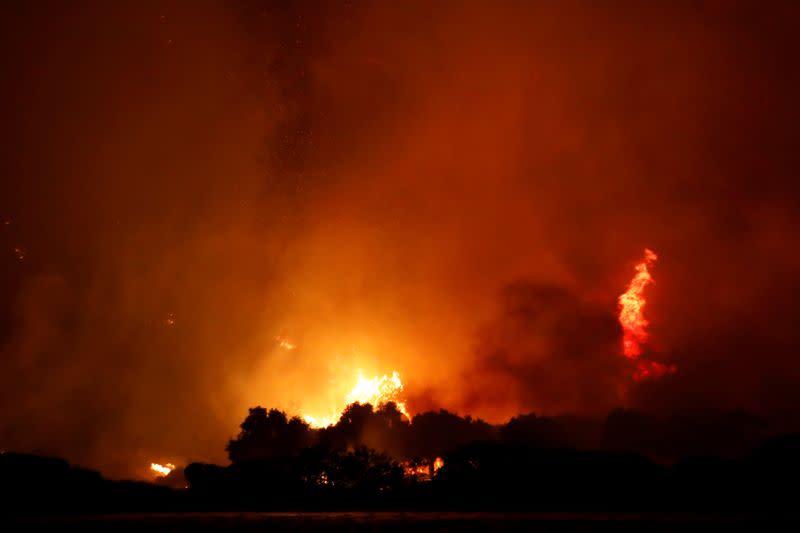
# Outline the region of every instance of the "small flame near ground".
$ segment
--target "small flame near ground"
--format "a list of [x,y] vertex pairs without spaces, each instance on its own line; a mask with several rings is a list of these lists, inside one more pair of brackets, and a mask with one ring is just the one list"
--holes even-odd
[[393,370],[391,376],[385,375],[366,378],[360,370],[356,383],[349,393],[345,396],[343,405],[333,409],[332,416],[316,417],[306,414],[302,417],[309,425],[315,428],[327,427],[336,423],[345,407],[353,403],[370,404],[375,407],[379,407],[393,401],[398,409],[410,422],[411,416],[402,397],[403,385],[398,372]]
[[150,470],[156,473],[161,476],[167,476],[175,469],[175,465],[171,463],[162,464],[156,463],[150,463]]
[[626,291],[618,297],[619,313],[619,322],[623,329],[622,347],[624,356],[632,360],[637,360],[636,368],[632,376],[634,380],[656,379],[670,373],[674,373],[677,368],[673,365],[668,365],[653,361],[639,359],[642,354],[642,346],[647,340],[649,336],[647,329],[649,322],[644,316],[646,301],[644,297],[644,291],[647,286],[656,282],[649,271],[659,257],[652,250],[645,248],[643,260],[635,266],[636,273],[630,282]]
[[433,462],[413,463],[409,462],[402,464],[404,471],[404,476],[410,478],[414,478],[420,481],[430,481],[435,475],[444,465],[444,460],[440,457],[436,457]]

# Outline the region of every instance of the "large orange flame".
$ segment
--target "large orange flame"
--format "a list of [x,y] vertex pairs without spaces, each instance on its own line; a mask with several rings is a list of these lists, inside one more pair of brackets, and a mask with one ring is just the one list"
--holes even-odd
[[636,273],[625,292],[618,297],[619,311],[619,322],[623,329],[623,337],[622,342],[623,354],[628,358],[636,361],[636,368],[631,376],[636,382],[648,379],[656,379],[676,371],[676,367],[655,361],[639,359],[642,354],[642,344],[647,341],[648,337],[647,327],[649,323],[644,317],[643,313],[646,303],[644,296],[644,290],[650,284],[655,282],[649,271],[658,257],[651,249],[645,249],[643,260],[635,266]]
[[398,409],[407,419],[411,419],[405,402],[402,397],[403,385],[398,372],[394,370],[390,376],[384,375],[380,377],[365,378],[359,370],[357,383],[345,397],[342,405],[336,406],[331,416],[315,417],[307,414],[303,415],[304,420],[311,426],[317,428],[326,427],[334,424],[338,421],[340,414],[346,406],[353,403],[370,404],[377,408],[389,402],[394,402]]
[[649,323],[644,317],[643,313],[646,303],[644,296],[644,290],[649,284],[654,282],[648,268],[657,260],[657,255],[649,249],[645,249],[644,259],[635,266],[636,273],[625,292],[618,297],[619,309],[619,321],[623,329],[623,338],[622,342],[624,355],[629,358],[634,359],[641,355],[641,344],[647,340],[648,336],[646,328]]

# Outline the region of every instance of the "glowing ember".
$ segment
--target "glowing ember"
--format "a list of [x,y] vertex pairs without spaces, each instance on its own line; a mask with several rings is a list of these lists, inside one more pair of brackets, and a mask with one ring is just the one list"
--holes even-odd
[[641,353],[641,344],[647,340],[648,336],[646,329],[648,322],[643,315],[644,308],[646,304],[643,293],[645,288],[654,281],[648,270],[657,259],[657,255],[649,249],[645,249],[644,260],[635,266],[636,274],[631,281],[625,293],[619,296],[618,300],[619,306],[619,321],[623,329],[623,352],[626,357],[633,359],[637,358]]
[[150,468],[152,471],[162,476],[167,476],[175,469],[175,465],[171,464],[172,463],[167,463],[163,465],[156,463],[151,463]]
[[358,379],[354,387],[346,396],[344,400],[344,405],[334,411],[334,415],[323,417],[316,417],[309,415],[303,415],[304,420],[311,426],[318,428],[333,425],[338,421],[341,411],[348,405],[353,403],[370,404],[376,408],[393,401],[397,408],[407,419],[411,421],[411,416],[408,411],[405,403],[402,398],[403,385],[398,372],[394,370],[390,376],[384,375],[380,377],[367,378],[359,371]]
[[437,456],[433,464],[433,470],[435,474],[440,468],[444,467],[444,462],[442,458]]

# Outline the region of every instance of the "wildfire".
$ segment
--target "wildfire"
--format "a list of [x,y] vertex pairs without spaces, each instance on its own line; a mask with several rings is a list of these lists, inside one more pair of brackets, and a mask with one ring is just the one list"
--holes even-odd
[[359,372],[358,380],[355,386],[347,396],[347,404],[357,402],[362,404],[369,403],[375,406],[379,406],[390,402],[394,402],[400,412],[410,419],[405,403],[400,398],[403,389],[403,385],[397,371],[393,371],[391,377],[384,375],[379,378],[375,377],[367,379]]
[[316,417],[309,415],[303,415],[304,420],[310,425],[317,428],[330,426],[336,423],[342,410],[348,405],[353,403],[370,404],[375,407],[379,407],[393,401],[399,410],[407,419],[412,420],[406,405],[402,398],[403,385],[398,372],[394,370],[390,376],[384,375],[380,377],[365,378],[363,374],[359,371],[357,382],[344,399],[344,405],[334,410],[334,415],[323,417]]
[[170,463],[163,465],[156,463],[151,463],[150,468],[152,471],[162,476],[167,476],[175,469],[175,465]]
[[637,360],[636,368],[632,376],[634,380],[639,381],[650,379],[656,379],[670,373],[674,373],[677,368],[673,365],[668,365],[653,361],[639,359],[642,354],[642,344],[647,341],[648,337],[647,327],[649,323],[644,317],[644,309],[646,302],[644,295],[645,288],[650,284],[655,282],[649,271],[658,257],[654,251],[645,248],[643,260],[635,266],[636,273],[625,292],[618,297],[619,311],[619,322],[623,329],[622,347],[624,356],[632,360]]
[[647,340],[648,336],[646,329],[649,323],[644,317],[643,313],[646,302],[644,298],[644,289],[654,281],[650,273],[649,269],[657,259],[657,255],[649,249],[645,249],[644,260],[635,266],[636,274],[631,281],[625,293],[619,296],[618,300],[619,306],[619,321],[624,331],[622,343],[624,356],[635,360],[641,353],[641,344]]

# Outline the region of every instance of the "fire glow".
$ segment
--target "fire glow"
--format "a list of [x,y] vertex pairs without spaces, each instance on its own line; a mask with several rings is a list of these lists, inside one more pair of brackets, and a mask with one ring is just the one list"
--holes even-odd
[[151,471],[155,472],[161,476],[168,476],[175,468],[175,464],[167,463],[163,465],[158,463],[151,463],[150,466]]
[[309,415],[303,415],[304,420],[311,426],[317,428],[327,427],[334,424],[338,421],[340,414],[346,406],[353,403],[370,404],[376,408],[393,401],[398,409],[410,422],[411,418],[405,402],[402,397],[403,385],[398,372],[394,370],[390,376],[384,375],[380,377],[365,378],[363,374],[359,371],[357,382],[344,399],[344,405],[332,409],[332,416],[316,417]]

